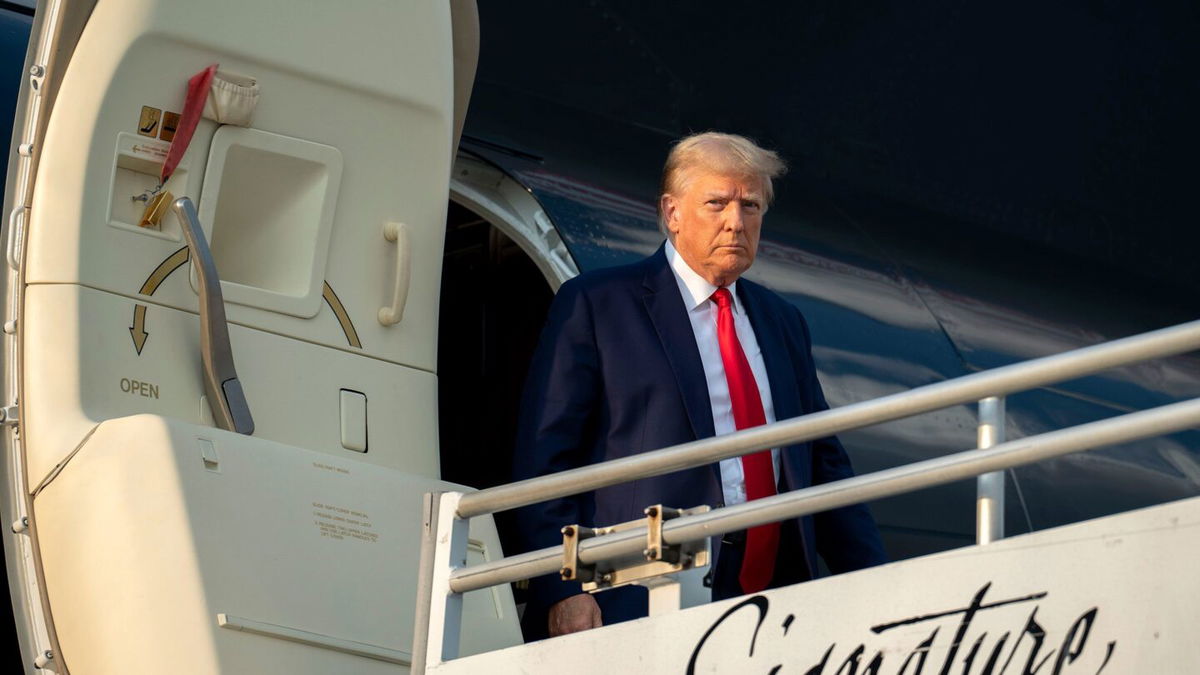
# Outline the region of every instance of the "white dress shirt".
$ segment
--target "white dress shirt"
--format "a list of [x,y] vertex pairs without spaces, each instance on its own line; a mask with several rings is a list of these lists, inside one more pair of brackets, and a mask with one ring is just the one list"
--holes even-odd
[[[668,240],[665,246],[666,255],[679,287],[695,337],[705,374],[716,436],[737,431],[717,333],[718,306],[711,298],[718,288],[699,275],[687,264]],[[727,286],[733,298],[732,309],[737,337],[748,361],[760,394],[767,424],[776,421],[768,378],[762,354],[749,319],[737,294],[735,282]],[[719,464],[725,505],[733,505],[747,501],[742,461],[740,457],[722,460]],[[779,449],[772,449],[772,462],[777,486],[779,477]]]

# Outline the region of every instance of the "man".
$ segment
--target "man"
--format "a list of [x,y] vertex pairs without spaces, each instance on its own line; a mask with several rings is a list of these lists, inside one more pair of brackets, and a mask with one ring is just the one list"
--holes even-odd
[[[653,256],[631,265],[590,272],[564,284],[556,296],[527,380],[517,441],[516,478],[526,478],[657,449],[826,409],[811,357],[808,328],[797,309],[760,285],[739,278],[755,260],[763,216],[772,198],[772,180],[785,171],[779,156],[740,136],[709,132],[682,139],[671,151],[664,169],[658,213],[668,240]],[[835,438],[766,451],[528,507],[518,515],[525,545],[531,549],[561,544],[560,527],[574,523],[599,527],[642,518],[644,507],[659,503],[678,508],[729,505],[852,476],[849,459]],[[886,561],[874,522],[864,504],[729,535],[714,542],[711,582],[714,601],[814,578],[818,552],[835,574]],[[591,595],[553,576],[532,580],[525,624],[527,639],[567,633],[646,615],[646,591],[630,586]]]

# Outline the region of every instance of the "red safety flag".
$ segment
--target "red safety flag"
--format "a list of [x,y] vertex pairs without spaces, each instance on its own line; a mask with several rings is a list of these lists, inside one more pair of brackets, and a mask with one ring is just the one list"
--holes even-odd
[[177,129],[161,171],[160,183],[165,184],[175,170],[186,151],[203,112],[204,106],[209,94],[212,81],[218,65],[214,63],[189,79],[186,97]]

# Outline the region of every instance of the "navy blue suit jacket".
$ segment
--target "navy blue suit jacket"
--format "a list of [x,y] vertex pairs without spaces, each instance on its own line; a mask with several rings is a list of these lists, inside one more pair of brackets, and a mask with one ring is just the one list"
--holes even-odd
[[[526,383],[516,445],[515,478],[522,479],[654,450],[715,435],[703,365],[676,280],[662,247],[649,258],[634,264],[589,272],[563,284],[554,300]],[[608,525],[644,518],[643,508],[659,503],[678,508],[724,505],[718,465],[711,464],[526,507],[517,515],[526,550],[562,545],[561,528],[567,524]],[[808,328],[798,309],[764,287],[742,279],[736,288],[762,350],[777,420],[827,409],[812,361]],[[779,559],[804,560],[806,578],[815,578],[817,553],[834,573],[872,566],[886,560],[875,524],[865,505],[856,505],[798,519],[800,555]],[[781,448],[780,489],[796,489],[849,477],[853,473],[848,457],[835,437]],[[605,623],[645,615],[645,590],[634,588],[598,593]],[[581,590],[579,585],[544,576],[531,582],[528,611],[544,624],[544,608]]]

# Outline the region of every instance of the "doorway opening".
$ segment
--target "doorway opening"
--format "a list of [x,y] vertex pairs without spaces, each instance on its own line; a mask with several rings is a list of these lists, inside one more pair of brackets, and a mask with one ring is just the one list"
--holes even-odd
[[[440,454],[443,479],[482,489],[511,481],[514,444],[521,395],[526,374],[554,293],[549,282],[530,257],[512,238],[475,212],[451,200],[448,211],[439,318],[438,358]],[[496,521],[505,550],[512,550],[511,512],[497,514]]]

